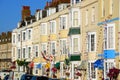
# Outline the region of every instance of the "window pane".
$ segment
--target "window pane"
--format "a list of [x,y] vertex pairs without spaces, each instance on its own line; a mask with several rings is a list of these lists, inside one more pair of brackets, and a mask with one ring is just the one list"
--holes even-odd
[[74,38],[73,41],[73,49],[74,51],[78,51],[78,38]]

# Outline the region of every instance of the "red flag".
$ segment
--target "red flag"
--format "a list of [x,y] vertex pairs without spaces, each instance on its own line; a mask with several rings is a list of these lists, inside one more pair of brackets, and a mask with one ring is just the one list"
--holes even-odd
[[28,66],[29,68],[33,68],[34,66],[34,62],[33,61],[29,63]]
[[11,67],[9,68],[14,69],[16,68],[16,61],[13,61],[11,64]]

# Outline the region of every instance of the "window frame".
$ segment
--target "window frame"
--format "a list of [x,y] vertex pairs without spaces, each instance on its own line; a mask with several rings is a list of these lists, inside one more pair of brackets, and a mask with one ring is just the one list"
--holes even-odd
[[[50,44],[50,54],[55,55],[56,55],[56,41],[51,41]],[[53,51],[51,50],[55,49],[55,50],[54,54]],[[53,44],[54,42],[54,49],[53,47],[52,43]]]
[[[104,50],[115,49],[115,24],[113,23],[113,24],[107,24],[107,26],[104,26]],[[109,47],[111,45],[111,43],[109,45],[110,39],[109,38],[111,38],[113,36],[113,38],[112,38],[113,40],[110,41],[114,44],[112,45],[113,47],[111,47],[111,48]],[[110,31],[108,31],[110,27],[111,28],[112,27],[112,30],[111,31],[114,31],[112,32],[113,34],[110,35],[111,32]],[[111,36],[111,35],[113,35]],[[107,29],[107,30],[106,29]],[[109,33],[108,32],[109,32]],[[110,35],[110,36],[109,35]]]
[[[54,20],[50,21],[50,34],[56,34],[56,22],[57,21]],[[54,27],[53,25],[54,22]]]
[[[64,15],[60,16],[60,30],[68,29],[67,28],[67,15]],[[63,18],[65,18],[65,21],[63,21]],[[66,23],[63,25],[61,24]],[[65,28],[63,28],[64,25]],[[62,19],[62,20],[61,21],[61,19]]]
[[[96,32],[88,32],[87,37],[87,46],[88,52],[96,52]],[[94,35],[94,50],[92,50],[92,43],[91,45],[92,41],[91,43],[92,39],[92,37],[91,39],[92,35]],[[90,36],[90,37],[89,38],[89,36]]]
[[41,31],[41,35],[47,35],[47,23],[41,23],[40,27]]
[[[63,54],[67,54],[67,39],[60,39],[60,53]],[[65,41],[65,43],[62,42]],[[61,50],[61,48],[62,48],[62,49]]]

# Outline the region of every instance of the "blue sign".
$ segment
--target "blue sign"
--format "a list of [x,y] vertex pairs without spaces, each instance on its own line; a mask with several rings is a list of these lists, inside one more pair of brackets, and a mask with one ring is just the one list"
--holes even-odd
[[104,50],[104,58],[107,59],[114,59],[115,57],[115,52],[116,54],[115,50]]

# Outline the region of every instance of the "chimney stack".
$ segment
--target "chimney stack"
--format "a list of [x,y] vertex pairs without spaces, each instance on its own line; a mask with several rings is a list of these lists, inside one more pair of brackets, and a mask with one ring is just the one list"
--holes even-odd
[[23,6],[22,9],[22,20],[26,19],[25,18],[30,16],[31,14],[30,7],[28,6]]

